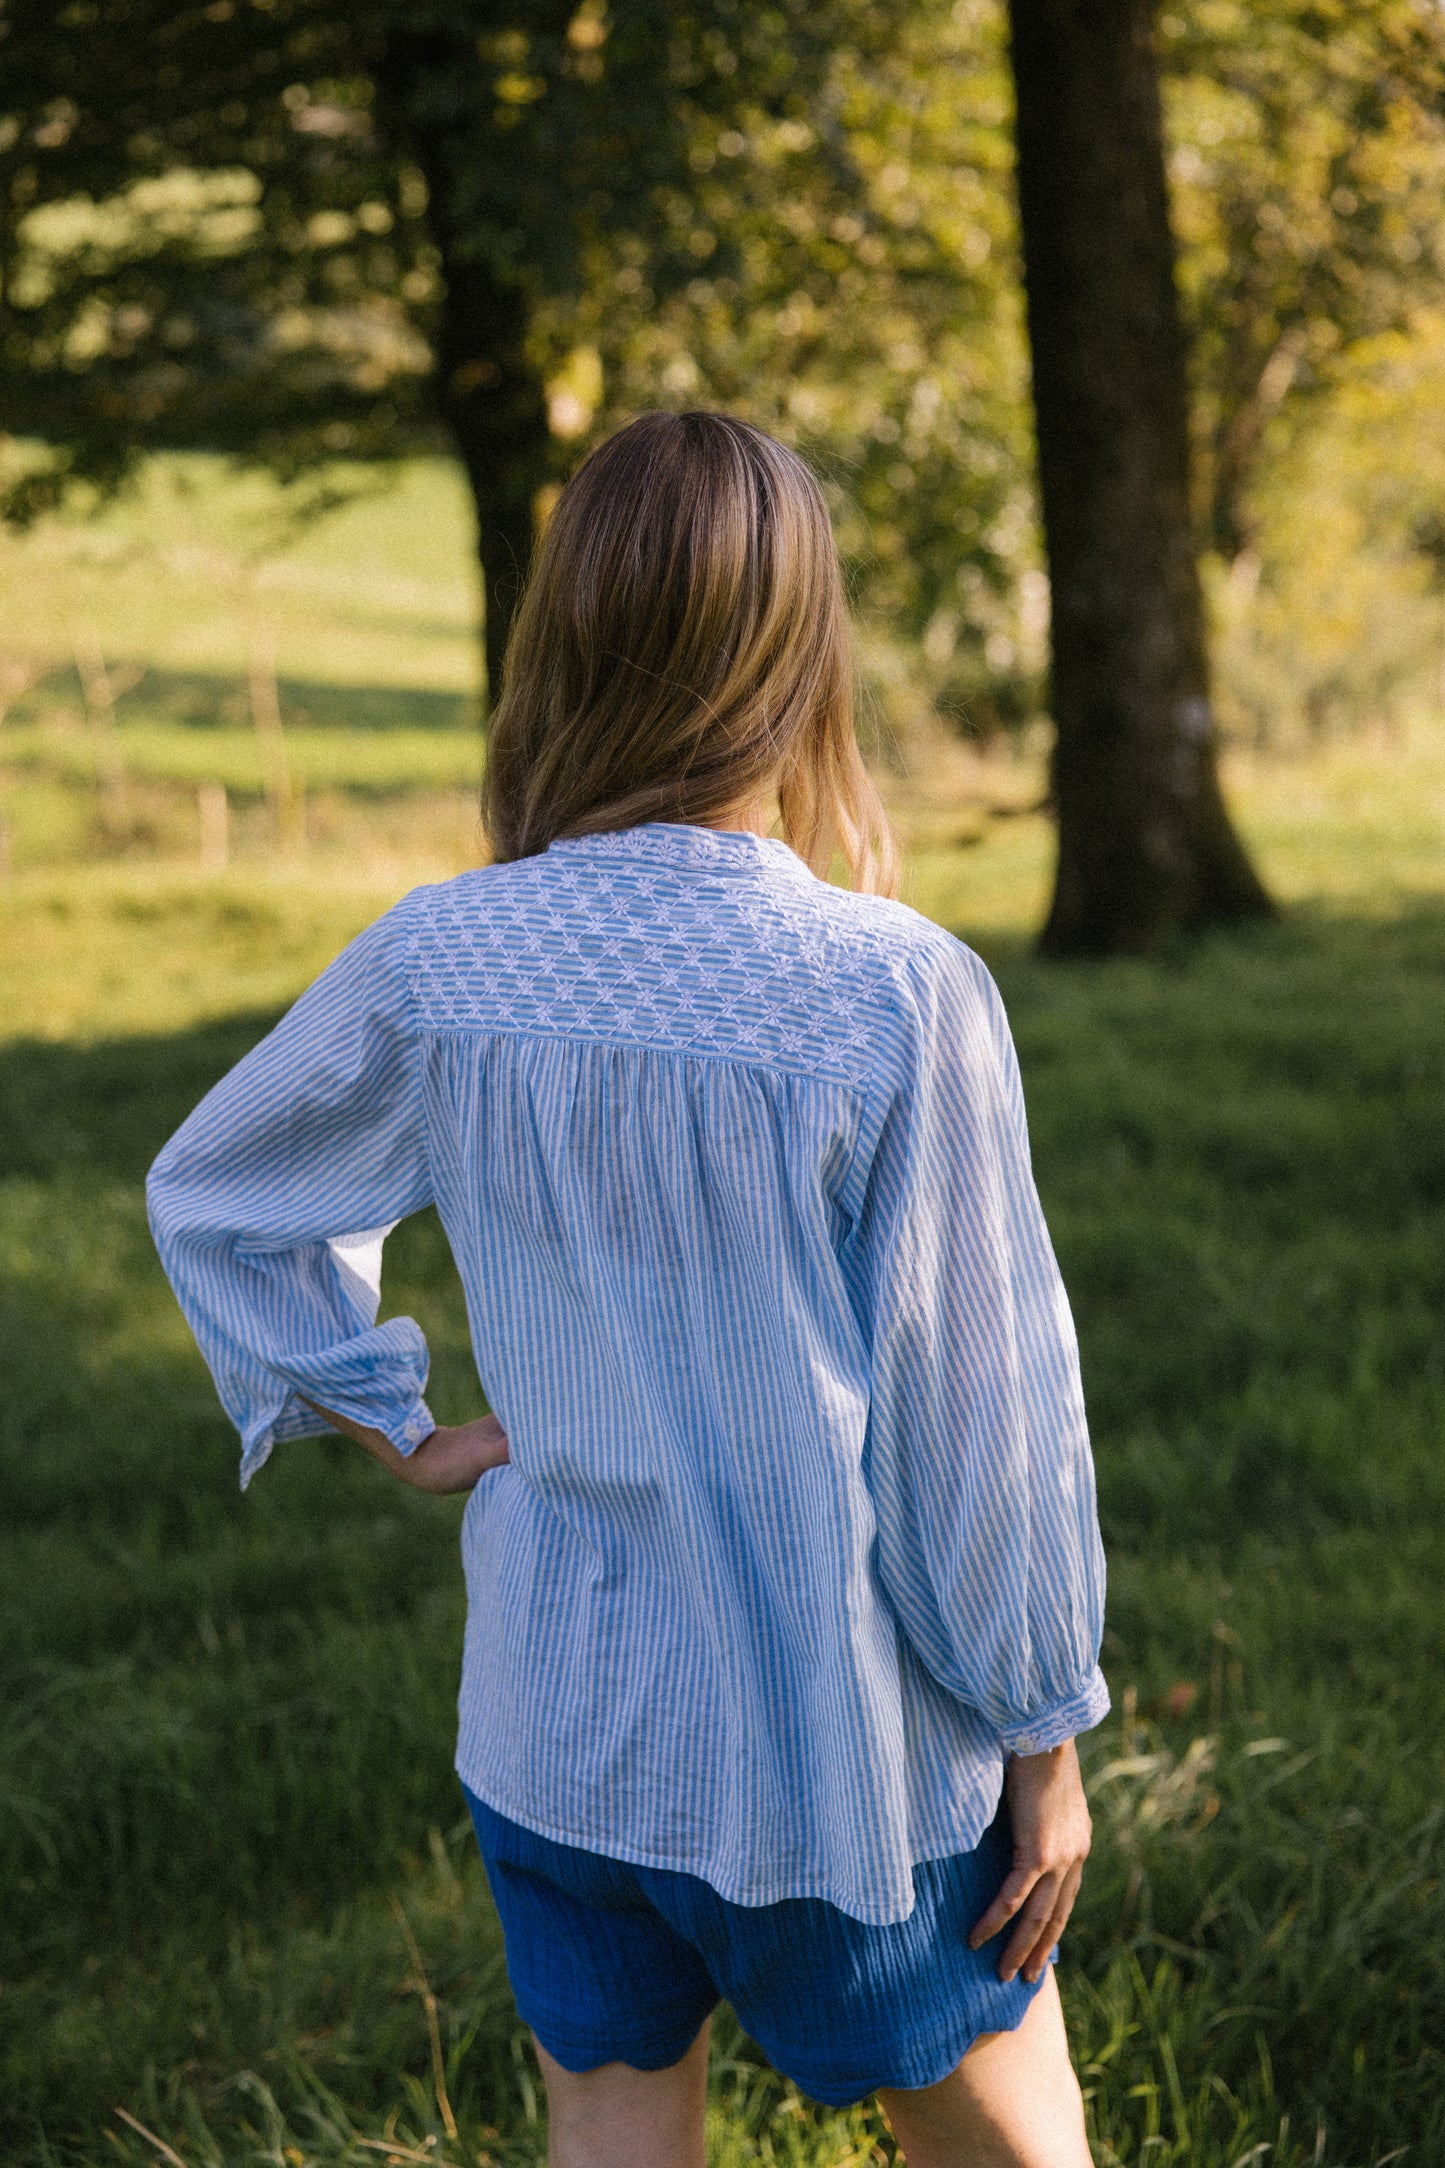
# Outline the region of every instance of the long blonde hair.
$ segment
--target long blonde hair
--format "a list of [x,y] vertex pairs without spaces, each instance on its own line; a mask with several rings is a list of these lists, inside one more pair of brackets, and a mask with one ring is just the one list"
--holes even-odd
[[882,804],[860,756],[854,727],[848,624],[837,554],[821,489],[803,461],[759,429],[722,414],[652,412],[633,421],[592,452],[558,497],[514,624],[489,740],[483,807],[495,857],[505,862],[539,853],[556,837],[620,830],[653,821],[708,824],[775,787],[785,841],[821,876],[840,852],[858,889],[893,894],[898,854]]

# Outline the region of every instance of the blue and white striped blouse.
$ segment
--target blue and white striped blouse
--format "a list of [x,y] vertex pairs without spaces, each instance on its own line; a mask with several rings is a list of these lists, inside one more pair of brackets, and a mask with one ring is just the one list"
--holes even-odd
[[426,1343],[409,1318],[376,1324],[381,1240],[398,1218],[435,1202],[464,1283],[479,1375],[510,1439],[511,1461],[475,1486],[462,1525],[469,1602],[456,1767],[494,1809],[556,1840],[702,1878],[740,1905],[814,1895],[875,1924],[909,1915],[912,1862],[972,1848],[995,1812],[1005,1750],[1038,1751],[1094,1725],[1108,1706],[1098,1667],[1104,1574],[1073,1328],[1032,1180],[1016,1059],[997,990],[974,954],[911,909],[823,884],[779,841],[661,823],[553,845],[542,855],[415,891],[349,946],[260,1045],[207,1096],[155,1162],[148,1191],[159,1250],[244,1443],[243,1483],[280,1441],[320,1431],[301,1394],[381,1429],[405,1453],[428,1434]]

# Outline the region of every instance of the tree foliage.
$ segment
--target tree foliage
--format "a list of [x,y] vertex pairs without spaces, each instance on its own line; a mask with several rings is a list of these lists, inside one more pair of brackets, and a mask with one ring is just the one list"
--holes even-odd
[[965,0],[960,6],[900,9],[885,43],[836,47],[806,112],[774,119],[760,109],[696,131],[689,148],[689,184],[666,201],[679,239],[697,258],[692,276],[660,295],[626,238],[600,268],[575,325],[601,359],[600,427],[652,400],[719,399],[799,444],[833,484],[839,529],[861,595],[902,633],[926,644],[942,698],[977,703],[987,674],[1005,706],[1020,650],[1011,586],[1033,551],[1026,374],[1011,187],[1010,93],[999,17],[991,5]]
[[1246,547],[1251,529],[1250,494],[1273,423],[1288,423],[1331,390],[1359,344],[1400,326],[1441,291],[1445,252],[1440,207],[1445,186],[1445,16],[1432,0],[1268,0],[1192,0],[1166,6],[1159,21],[1161,57],[1169,89],[1174,203],[1190,323],[1204,539],[1228,561]]
[[992,10],[796,0],[762,11],[732,4],[419,7],[392,0],[352,9],[330,0],[117,0],[105,9],[17,0],[8,23],[0,250],[8,306],[0,388],[10,428],[51,448],[12,480],[5,509],[24,519],[79,481],[112,488],[146,449],[206,443],[299,477],[341,457],[388,458],[452,436],[474,480],[483,541],[500,579],[525,551],[533,498],[590,434],[645,404],[722,400],[801,438],[834,479],[859,587],[948,662],[957,647],[1004,659],[996,619],[1028,521],[1017,309],[1011,297],[1005,80]]
[[[0,23],[0,415],[29,453],[5,464],[4,512],[30,517],[78,484],[114,488],[149,449],[210,445],[322,491],[344,463],[455,445],[472,478],[497,623],[530,535],[533,503],[599,432],[646,404],[726,403],[797,441],[825,472],[859,602],[907,643],[935,702],[979,730],[1023,719],[1040,704],[1046,603],[1036,529],[1012,180],[1011,107],[1000,0],[699,0],[356,0],[10,0]],[[1268,475],[1371,342],[1440,294],[1443,18],[1431,0],[1164,0],[1158,23],[1192,377],[1201,541],[1233,560],[1257,532]]]

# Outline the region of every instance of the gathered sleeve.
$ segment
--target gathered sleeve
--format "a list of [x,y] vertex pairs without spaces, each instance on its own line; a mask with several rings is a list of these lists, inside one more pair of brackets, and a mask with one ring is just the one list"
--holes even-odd
[[1097,1662],[1102,1630],[1104,1569],[1074,1327],[1032,1176],[1020,1077],[1002,1002],[985,967],[964,945],[942,936],[899,969],[897,1023],[882,1044],[857,1156],[856,1214],[843,1259],[871,1359],[871,1401],[864,1473],[877,1515],[877,1571],[905,1634],[934,1678],[989,1722],[1007,1750],[1031,1754],[1059,1744],[1101,1720],[1109,1699]]
[[358,937],[328,968],[265,1039],[215,1086],[163,1149],[148,1175],[147,1202],[160,1257],[242,1441],[243,1488],[278,1439],[324,1434],[329,1426],[302,1403],[309,1399],[381,1431],[407,1455],[435,1428],[423,1397],[429,1357],[420,1327],[407,1317],[378,1324],[381,1243],[396,1221],[431,1201],[423,1118],[419,1042],[411,1021],[405,957],[408,899]]

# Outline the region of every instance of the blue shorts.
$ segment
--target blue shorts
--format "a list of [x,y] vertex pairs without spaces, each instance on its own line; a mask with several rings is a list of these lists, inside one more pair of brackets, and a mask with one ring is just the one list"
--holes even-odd
[[617,2060],[644,2071],[666,2068],[683,2058],[715,2003],[724,1998],[775,2068],[822,2105],[845,2106],[866,2098],[880,2087],[922,2088],[948,2075],[980,2033],[1017,2028],[1037,1991],[1019,1976],[1007,1985],[996,1974],[1004,1936],[972,1952],[966,1938],[997,1892],[1011,1865],[1011,1841],[1004,1809],[973,1851],[914,1866],[915,1906],[907,1921],[885,1925],[863,1924],[822,1899],[791,1899],[761,1907],[739,1907],[690,1874],[632,1865],[553,1841],[514,1823],[466,1792],[505,1941],[508,1972],[520,2016],[562,2068],[580,2073]]

